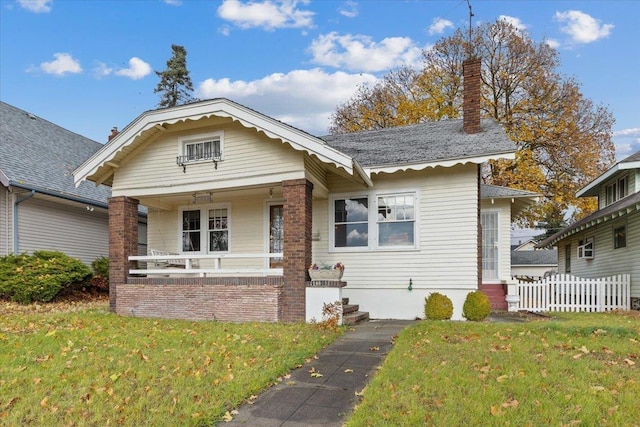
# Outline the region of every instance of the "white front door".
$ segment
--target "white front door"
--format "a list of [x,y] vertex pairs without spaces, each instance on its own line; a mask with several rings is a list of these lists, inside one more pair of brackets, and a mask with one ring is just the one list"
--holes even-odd
[[490,280],[494,280],[499,278],[499,214],[497,211],[481,212],[482,240],[482,273],[483,281]]

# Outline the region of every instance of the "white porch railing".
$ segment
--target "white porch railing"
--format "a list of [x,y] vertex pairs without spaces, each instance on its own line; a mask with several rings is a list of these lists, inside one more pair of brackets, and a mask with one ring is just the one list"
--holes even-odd
[[[207,275],[217,275],[270,276],[279,276],[283,275],[283,268],[272,268],[268,267],[268,260],[271,258],[283,258],[283,253],[263,253],[213,254],[173,254],[165,253],[161,255],[157,254],[144,256],[130,256],[128,261],[142,261],[147,263],[147,269],[129,269],[129,275],[180,275],[191,274],[203,277]],[[223,260],[237,260],[239,259],[263,259],[265,267],[259,268],[235,267],[223,268]],[[205,268],[201,267],[204,260],[214,260],[213,268],[209,267]]]
[[573,312],[578,311],[598,312],[617,309],[628,310],[630,306],[630,274],[625,274],[601,278],[583,278],[565,274],[556,274],[537,282],[525,283],[518,283],[516,287],[519,298],[518,309],[536,312],[549,311]]

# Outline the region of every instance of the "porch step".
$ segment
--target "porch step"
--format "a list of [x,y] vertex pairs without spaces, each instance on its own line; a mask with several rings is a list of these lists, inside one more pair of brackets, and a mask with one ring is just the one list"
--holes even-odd
[[352,305],[348,304],[348,298],[347,300],[347,304],[343,304],[343,325],[353,325],[360,322],[369,320],[369,313],[365,312],[359,311],[359,305]]
[[482,285],[479,289],[483,292],[488,296],[490,303],[491,310],[507,310],[508,306],[505,299],[506,295],[505,289],[503,285]]

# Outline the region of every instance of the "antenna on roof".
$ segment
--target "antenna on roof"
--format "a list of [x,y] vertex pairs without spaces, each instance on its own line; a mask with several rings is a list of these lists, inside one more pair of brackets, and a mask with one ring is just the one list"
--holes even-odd
[[467,52],[469,57],[471,57],[472,53],[472,17],[474,16],[471,5],[470,0],[466,0],[469,8],[469,37],[468,52]]

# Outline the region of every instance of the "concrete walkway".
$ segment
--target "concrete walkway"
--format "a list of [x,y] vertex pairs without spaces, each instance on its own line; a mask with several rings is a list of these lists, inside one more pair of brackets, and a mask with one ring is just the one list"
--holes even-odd
[[341,426],[360,399],[356,394],[364,388],[393,345],[393,338],[404,328],[414,323],[413,321],[390,320],[373,320],[350,327],[346,333],[318,354],[318,358],[291,372],[291,377],[265,391],[251,404],[247,403],[240,407],[233,420],[227,423],[221,422],[218,426],[285,427],[328,426],[337,427]]

